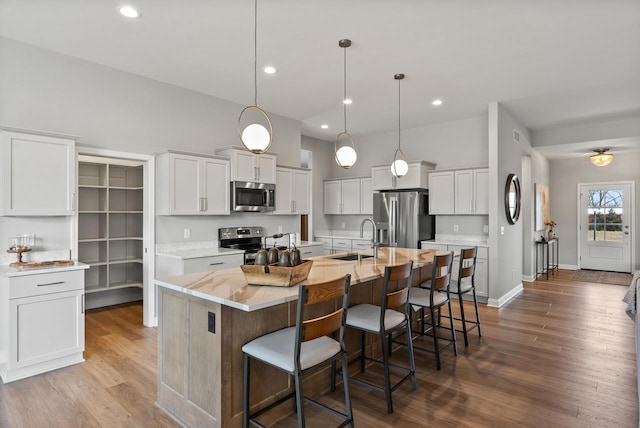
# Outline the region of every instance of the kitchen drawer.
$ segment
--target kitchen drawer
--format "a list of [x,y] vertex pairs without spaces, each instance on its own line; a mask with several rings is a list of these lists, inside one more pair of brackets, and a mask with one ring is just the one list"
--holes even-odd
[[316,237],[313,239],[317,242],[322,242],[323,244],[324,249],[329,250],[329,252],[332,248],[332,238]]
[[214,256],[188,259],[184,259],[184,274],[191,273],[211,271],[235,267],[242,265],[244,261],[244,254],[233,254],[231,255]]
[[336,252],[351,251],[351,240],[349,239],[343,239],[333,238],[333,251]]
[[312,246],[298,247],[299,251],[300,249],[302,259],[306,259],[310,257],[321,256],[325,254],[323,245],[314,245]]
[[19,276],[9,278],[9,298],[13,299],[41,295],[84,289],[84,270],[78,269],[79,270]]
[[352,240],[351,242],[352,250],[356,251],[359,250],[368,250],[372,248],[372,244],[371,240],[367,239],[369,240]]

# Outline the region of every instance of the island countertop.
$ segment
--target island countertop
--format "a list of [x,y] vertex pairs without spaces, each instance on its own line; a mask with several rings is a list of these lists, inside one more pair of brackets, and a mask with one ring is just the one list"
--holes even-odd
[[[298,295],[298,286],[286,287],[260,286],[248,284],[240,267],[210,272],[197,273],[154,279],[157,285],[237,309],[249,312],[296,300]],[[410,260],[414,260],[414,268],[418,268],[431,263],[436,252],[432,250],[380,247],[378,258],[367,258],[360,261],[343,261],[330,258],[339,255],[311,257],[313,264],[307,280],[299,284],[321,282],[340,277],[346,274],[351,274],[351,284],[356,284],[383,277],[385,266],[403,264]]]

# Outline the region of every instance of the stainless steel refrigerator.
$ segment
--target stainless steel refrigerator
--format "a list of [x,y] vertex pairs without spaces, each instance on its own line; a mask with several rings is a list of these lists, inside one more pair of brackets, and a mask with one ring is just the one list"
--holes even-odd
[[378,241],[383,246],[388,246],[410,248],[420,248],[420,241],[432,239],[435,237],[435,216],[429,214],[428,190],[387,191],[373,194],[373,219],[377,227]]

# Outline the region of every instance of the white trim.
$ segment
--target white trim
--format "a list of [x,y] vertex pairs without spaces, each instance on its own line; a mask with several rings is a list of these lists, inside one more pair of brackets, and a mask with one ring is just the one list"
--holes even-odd
[[558,268],[561,269],[569,270],[573,270],[574,271],[579,269],[580,268],[576,265],[571,265],[559,264]]
[[515,287],[507,293],[498,299],[489,298],[487,302],[487,307],[493,307],[500,308],[512,299],[518,294],[523,291],[523,284],[521,283]]
[[525,282],[532,282],[536,280],[536,279],[535,275],[523,275],[522,277],[522,281]]
[[630,273],[635,272],[635,247],[634,243],[635,239],[633,237],[636,232],[635,229],[636,208],[635,201],[635,181],[612,181],[610,182],[589,182],[577,183],[577,222],[576,226],[577,246],[577,269],[581,269],[581,233],[580,229],[582,220],[581,215],[581,200],[580,195],[582,186],[597,186],[601,185],[606,186],[628,184],[630,187],[630,199],[631,215],[629,216],[631,225],[632,240],[630,238]]
[[[143,185],[145,190],[143,230],[144,236],[143,244],[144,248],[143,264],[146,268],[143,272],[143,324],[148,327],[157,326],[157,309],[155,285],[153,281],[155,277],[155,156],[87,147],[76,145],[76,155],[89,155],[121,159],[140,161],[144,163],[144,172]],[[75,226],[72,231],[75,235],[72,240],[72,253],[77,256],[77,235],[78,219],[77,211],[74,217]]]

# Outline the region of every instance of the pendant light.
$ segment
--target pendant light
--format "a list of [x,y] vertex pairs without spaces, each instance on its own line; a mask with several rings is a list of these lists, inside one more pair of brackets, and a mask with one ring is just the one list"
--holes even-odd
[[404,79],[405,75],[400,73],[394,75],[394,79],[398,81],[398,147],[394,154],[394,159],[390,167],[392,174],[397,177],[402,177],[407,174],[408,170],[408,165],[401,147],[401,95],[400,84],[402,79]]
[[610,149],[608,148],[593,149],[597,153],[590,156],[591,163],[597,166],[605,166],[611,163],[612,159],[613,159],[613,155],[609,153],[605,153]]
[[[257,0],[254,0],[254,104],[246,107],[241,111],[237,124],[238,134],[243,145],[247,150],[258,154],[267,152],[271,146],[273,131],[272,124],[266,112],[258,106],[257,97],[258,90],[257,89]],[[244,113],[255,113],[250,116],[256,116],[259,118],[263,118],[267,126],[259,123],[252,123],[242,129],[242,121]]]
[[[334,145],[335,159],[338,165],[344,169],[348,169],[354,165],[357,159],[354,140],[347,130],[347,113],[346,111],[348,102],[347,99],[347,85],[346,81],[347,77],[347,72],[346,49],[351,46],[351,40],[347,39],[343,39],[339,41],[339,45],[344,51],[344,94],[343,103],[344,125],[344,131],[339,134],[336,138]],[[344,141],[341,143],[341,139]]]

